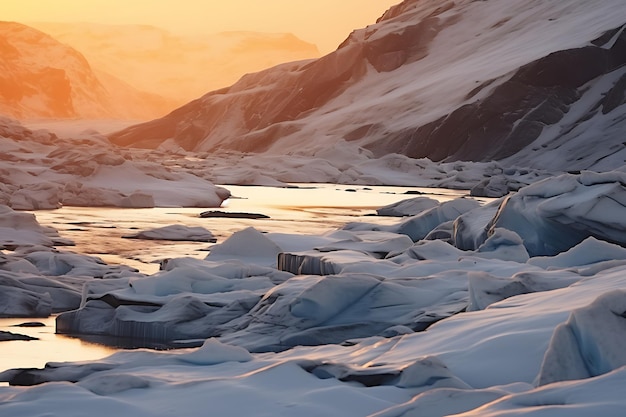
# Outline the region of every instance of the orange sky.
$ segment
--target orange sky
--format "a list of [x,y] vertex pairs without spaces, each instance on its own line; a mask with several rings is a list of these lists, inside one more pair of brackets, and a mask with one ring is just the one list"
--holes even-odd
[[16,0],[0,0],[0,19],[25,23],[38,21],[61,22],[77,21],[116,24],[146,24],[158,26],[180,34],[192,34],[211,33],[233,30],[245,30],[267,32],[291,32],[306,41],[315,43],[322,53],[331,52],[354,29],[363,27],[374,22],[386,9],[402,0],[220,0]]

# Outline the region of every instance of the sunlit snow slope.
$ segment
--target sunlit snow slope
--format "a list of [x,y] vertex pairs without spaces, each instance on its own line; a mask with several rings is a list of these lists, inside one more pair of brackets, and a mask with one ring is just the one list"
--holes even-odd
[[174,106],[171,102],[157,95],[142,92],[106,73],[96,73],[81,53],[42,32],[22,24],[11,22],[0,22],[0,114],[22,119],[35,118],[117,118],[135,120],[140,119],[145,120],[165,114]]
[[222,148],[258,152],[262,151],[312,153],[344,140],[371,150],[377,155],[396,153],[439,160],[508,160],[520,165],[563,170],[604,169],[623,165],[626,155],[622,134],[626,126],[625,88],[626,84],[626,10],[623,0],[518,1],[514,0],[471,1],[407,0],[386,12],[377,23],[352,33],[338,50],[318,60],[285,64],[245,77],[229,88],[211,92],[164,117],[114,134],[113,141],[126,146],[154,147],[171,138],[186,149],[208,151]]

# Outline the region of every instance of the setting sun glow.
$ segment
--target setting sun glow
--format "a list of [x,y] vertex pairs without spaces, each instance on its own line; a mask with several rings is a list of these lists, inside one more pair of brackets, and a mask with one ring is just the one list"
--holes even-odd
[[32,22],[81,22],[115,24],[144,24],[157,26],[180,34],[201,34],[227,31],[290,32],[308,42],[315,43],[322,54],[332,51],[354,29],[360,28],[372,23],[391,5],[399,3],[399,0],[344,0],[340,2],[325,0],[310,2],[287,0],[231,0],[227,1],[203,0],[135,0],[131,1],[119,0],[3,0],[0,4],[0,15],[2,20],[10,20],[28,24]]
[[[335,50],[353,31],[374,23],[396,0],[349,0],[338,3],[327,0],[312,2],[236,0],[224,1],[206,0],[89,0],[1,0],[0,5],[0,45],[4,39],[19,50],[20,54],[5,52],[3,59],[9,67],[19,71],[20,76],[4,87],[8,100],[0,103],[0,113],[21,119],[58,117],[62,118],[147,120],[163,116],[172,110],[208,93],[235,84],[244,74],[255,73],[284,63],[318,58]],[[31,78],[37,83],[38,100],[27,99]]]

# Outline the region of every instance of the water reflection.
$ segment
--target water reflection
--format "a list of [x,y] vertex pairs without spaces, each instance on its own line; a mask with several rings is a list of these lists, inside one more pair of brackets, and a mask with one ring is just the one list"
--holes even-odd
[[[398,218],[370,217],[380,207],[421,194],[443,202],[467,194],[466,191],[401,187],[361,187],[334,185],[303,185],[299,188],[283,188],[227,186],[235,197],[228,200],[220,211],[263,213],[271,218],[265,219],[202,218],[198,215],[207,208],[104,209],[100,208],[67,207],[57,210],[36,212],[37,219],[41,224],[55,227],[63,237],[73,239],[77,245],[68,249],[79,253],[95,255],[109,263],[130,265],[147,274],[156,273],[161,259],[185,256],[204,258],[211,245],[210,243],[135,240],[121,238],[136,231],[176,224],[205,227],[213,233],[219,243],[235,232],[250,226],[262,231],[307,234],[321,234],[338,228],[351,221],[363,221],[390,224],[398,222]],[[158,349],[198,346],[203,342],[198,340],[182,341],[173,346],[158,345],[119,338],[85,337],[78,338],[55,334],[54,317],[41,320],[45,327],[11,327],[31,319],[0,319],[0,330],[29,335],[41,339],[34,341],[14,341],[0,342],[0,371],[10,368],[29,367],[42,367],[48,362],[77,361],[100,359],[120,349],[143,347]]]
[[[41,319],[32,319],[14,318],[0,319],[0,331],[22,334],[40,339],[29,341],[6,341],[0,342],[0,371],[12,368],[23,368],[42,367],[49,362],[77,361],[97,359],[113,354],[117,349],[62,335],[55,334],[55,317]],[[15,327],[20,324],[34,321],[41,322],[44,327]]]
[[204,258],[212,244],[193,242],[154,241],[122,239],[123,236],[142,230],[174,224],[204,227],[212,232],[219,243],[235,232],[251,226],[262,231],[305,234],[319,234],[334,230],[349,222],[361,220],[383,224],[396,223],[398,219],[379,217],[364,217],[374,214],[377,208],[414,196],[406,193],[420,193],[440,201],[444,201],[468,194],[464,191],[455,190],[400,187],[354,187],[322,184],[313,186],[303,185],[297,188],[226,186],[235,197],[226,201],[220,211],[258,213],[268,215],[269,219],[207,218],[198,217],[207,208],[174,208],[128,209],[65,207],[59,210],[37,212],[37,218],[43,224],[57,228],[63,237],[76,241],[76,246],[70,249],[76,252],[98,256],[108,263],[129,265],[149,274],[156,272],[161,259],[186,256]]

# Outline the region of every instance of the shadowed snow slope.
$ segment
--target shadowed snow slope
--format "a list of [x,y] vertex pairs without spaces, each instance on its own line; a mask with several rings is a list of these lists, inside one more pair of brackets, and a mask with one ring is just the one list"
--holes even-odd
[[419,158],[486,161],[508,158],[520,165],[564,170],[621,167],[626,151],[621,133],[626,122],[624,101],[626,50],[626,11],[621,0],[569,0],[557,2],[504,0],[499,2],[462,0],[453,2],[407,0],[389,10],[377,23],[353,32],[335,52],[314,61],[288,63],[243,78],[233,86],[212,92],[178,109],[161,119],[132,127],[112,135],[113,142],[123,145],[155,147],[170,138],[185,149],[203,150],[228,149],[258,152],[263,151],[313,153],[344,140],[380,155],[395,152]]

